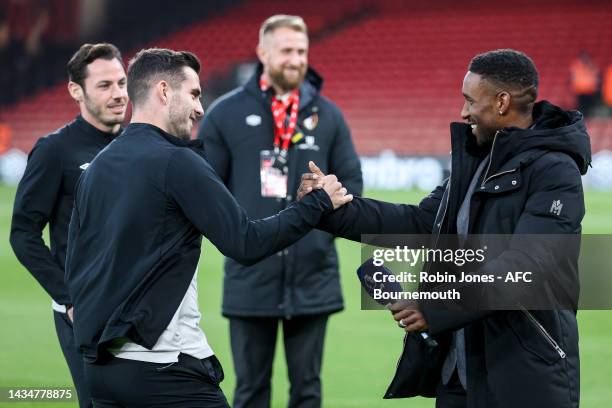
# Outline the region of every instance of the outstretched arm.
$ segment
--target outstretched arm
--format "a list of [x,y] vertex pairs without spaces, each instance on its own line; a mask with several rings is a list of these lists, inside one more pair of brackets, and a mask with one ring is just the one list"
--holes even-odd
[[[360,242],[362,234],[432,234],[433,226],[446,186],[446,181],[426,197],[418,205],[396,204],[367,198],[355,197],[350,203],[335,211],[322,217],[318,224],[317,228],[341,237]],[[298,198],[315,189],[320,188],[319,181],[325,176],[314,163],[310,161],[309,165],[311,172],[303,175],[301,185],[298,191]]]
[[174,155],[168,166],[167,183],[170,194],[186,216],[201,233],[205,236],[225,255],[245,264],[252,264],[294,243],[316,226],[322,215],[350,201],[353,196],[345,195],[346,191],[334,176],[328,176],[322,180],[322,189],[316,191],[290,206],[276,215],[258,220],[249,219],[244,209],[238,203],[209,164],[200,157],[189,152],[182,152]]

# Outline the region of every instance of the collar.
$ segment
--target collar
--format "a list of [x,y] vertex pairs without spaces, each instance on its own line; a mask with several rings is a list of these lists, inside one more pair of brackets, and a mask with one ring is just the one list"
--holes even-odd
[[158,135],[162,137],[167,141],[172,144],[179,147],[186,147],[191,149],[195,151],[200,155],[204,154],[203,141],[199,139],[194,139],[186,140],[175,136],[154,125],[147,123],[130,123],[126,129],[126,133],[129,131],[152,131]]
[[80,114],[76,116],[75,122],[79,128],[87,134],[97,137],[102,137],[106,139],[113,139],[117,136],[124,130],[122,126],[119,128],[118,132],[114,133],[110,132],[105,132],[100,130],[87,121]]
[[277,100],[281,102],[286,105],[290,105],[291,102],[294,98],[299,96],[300,90],[299,88],[294,89],[285,93],[286,94],[280,95],[276,94],[274,88],[267,82],[262,73],[259,82],[261,91],[265,93],[266,92],[270,91],[271,95]]

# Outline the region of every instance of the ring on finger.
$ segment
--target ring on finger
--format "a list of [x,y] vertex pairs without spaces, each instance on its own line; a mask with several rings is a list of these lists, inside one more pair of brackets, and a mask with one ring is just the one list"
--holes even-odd
[[400,319],[398,323],[398,326],[402,328],[406,328],[407,326],[403,321],[403,319]]

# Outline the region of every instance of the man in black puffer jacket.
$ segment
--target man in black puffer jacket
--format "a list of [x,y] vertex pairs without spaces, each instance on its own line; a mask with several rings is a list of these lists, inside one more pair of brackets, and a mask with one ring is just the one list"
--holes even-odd
[[[581,174],[585,174],[591,160],[590,144],[582,114],[576,111],[565,111],[545,101],[536,103],[538,74],[533,62],[525,54],[512,50],[495,50],[476,56],[471,62],[463,84],[464,104],[461,117],[469,124],[451,124],[452,153],[451,176],[417,206],[392,204],[358,197],[347,206],[323,218],[318,228],[357,241],[362,234],[457,234],[560,234],[579,235],[585,210]],[[400,398],[418,395],[437,396],[437,407],[499,408],[577,407],[579,403],[579,361],[576,310],[547,310],[477,311],[461,314],[429,307],[422,301],[417,308],[394,308],[394,318],[407,332],[404,349],[394,377],[384,398]],[[523,265],[526,271],[547,269],[542,256],[534,251],[520,251],[510,248],[495,259],[497,267]],[[577,254],[573,252],[564,254],[570,281],[577,281]],[[437,340],[439,345],[433,352],[423,345],[416,333],[424,330]],[[577,286],[566,288],[576,298]],[[300,193],[313,184],[306,182],[300,187]],[[432,364],[432,359],[437,356],[439,364]]]

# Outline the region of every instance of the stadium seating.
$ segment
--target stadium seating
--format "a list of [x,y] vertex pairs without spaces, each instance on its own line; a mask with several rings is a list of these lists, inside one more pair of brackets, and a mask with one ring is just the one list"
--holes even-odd
[[[588,51],[597,65],[603,67],[612,62],[611,28],[612,10],[605,2],[588,1],[579,3],[566,0],[530,2],[518,0],[517,7],[502,8],[482,0],[467,1],[460,7],[449,0],[438,0],[433,8],[429,2],[350,0],[302,2],[265,0],[252,1],[143,46],[156,46],[191,50],[202,57],[204,68],[204,86],[213,73],[229,69],[233,64],[253,59],[258,26],[265,17],[278,12],[303,15],[309,25],[314,40],[311,45],[311,63],[325,78],[325,93],[337,103],[346,115],[360,154],[375,154],[388,147],[400,154],[426,154],[447,155],[449,148],[448,130],[450,121],[459,121],[462,103],[461,84],[470,58],[480,52],[496,48],[517,48],[532,56],[541,73],[540,97],[567,108],[574,104],[568,84],[568,65],[582,48]],[[13,127],[14,145],[27,152],[36,138],[70,120],[77,112],[63,84],[21,102],[3,113],[4,119]],[[594,150],[612,148],[612,121],[597,117],[588,121]],[[369,13],[366,17],[351,19],[345,17],[367,8]]]
[[[568,108],[574,104],[568,84],[568,65],[581,49],[587,49],[597,66],[605,66],[612,61],[611,33],[612,9],[604,3],[558,2],[556,6],[547,1],[526,3],[516,8],[490,6],[491,2],[466,2],[468,7],[441,7],[433,10],[422,7],[415,9],[399,5],[382,11],[379,15],[313,45],[311,61],[327,77],[326,93],[340,104],[353,130],[361,153],[374,153],[388,147],[399,153],[446,154],[450,147],[448,135],[449,121],[460,121],[460,110],[462,106],[461,85],[469,60],[477,53],[496,48],[512,48],[523,50],[534,59],[541,76],[540,97]],[[612,147],[611,138],[612,123],[605,119],[588,121],[596,149]]]
[[[315,35],[333,25],[338,21],[372,4],[374,0],[338,0],[331,2],[316,0],[308,3],[277,0],[259,0],[246,3],[211,19],[192,25],[169,36],[144,44],[142,48],[153,46],[189,50],[202,57],[203,67],[202,79],[206,88],[206,79],[216,72],[228,69],[234,63],[254,59],[259,25],[267,17],[276,13],[287,13],[302,15],[308,23],[311,34]],[[13,127],[13,146],[28,153],[36,139],[71,120],[77,113],[74,103],[67,94],[65,84],[61,84],[24,100],[2,113],[2,118]],[[126,61],[133,55],[134,51],[123,54]]]

